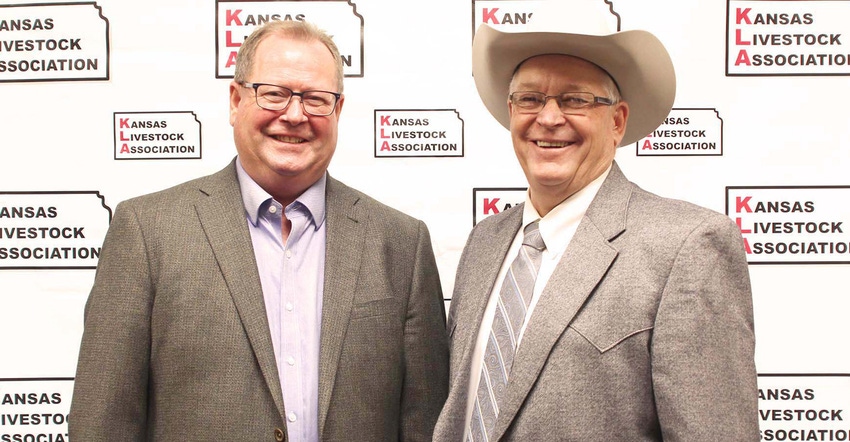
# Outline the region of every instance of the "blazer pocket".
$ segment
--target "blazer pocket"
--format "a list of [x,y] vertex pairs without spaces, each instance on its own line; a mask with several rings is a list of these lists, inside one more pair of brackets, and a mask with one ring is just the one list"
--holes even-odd
[[351,317],[353,319],[357,319],[392,314],[396,314],[399,309],[399,302],[393,298],[386,298],[353,305],[354,306]]
[[585,329],[580,325],[571,325],[568,327],[581,336],[601,353],[604,353],[618,346],[631,338],[637,338],[641,333],[649,334],[653,328],[652,326],[647,326],[639,328],[634,328],[606,329],[608,330],[589,328]]

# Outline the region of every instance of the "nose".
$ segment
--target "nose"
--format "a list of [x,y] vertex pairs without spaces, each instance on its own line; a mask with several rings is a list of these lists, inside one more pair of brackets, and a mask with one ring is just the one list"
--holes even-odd
[[565,123],[566,119],[560,108],[557,100],[553,97],[548,97],[543,107],[537,115],[537,121],[541,126],[551,127],[561,125]]
[[[292,96],[287,106],[280,116],[281,119],[288,122],[293,125],[297,125],[307,121],[307,116],[303,109],[303,107],[300,96]],[[295,102],[297,98],[298,102]]]

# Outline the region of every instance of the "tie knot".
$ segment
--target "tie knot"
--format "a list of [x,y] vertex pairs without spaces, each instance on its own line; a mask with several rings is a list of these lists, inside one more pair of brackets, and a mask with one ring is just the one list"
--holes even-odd
[[539,251],[543,251],[546,247],[542,237],[539,230],[539,219],[525,226],[524,232],[523,245],[529,246]]

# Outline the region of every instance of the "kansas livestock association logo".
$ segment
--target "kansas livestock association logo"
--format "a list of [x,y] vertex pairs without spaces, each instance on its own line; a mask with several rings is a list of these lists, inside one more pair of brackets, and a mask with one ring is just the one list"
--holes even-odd
[[749,262],[753,264],[823,264],[850,263],[850,224],[843,224],[850,220],[850,214],[846,202],[850,197],[850,186],[808,186],[747,187],[729,186],[727,190],[727,214],[734,219],[740,228]]
[[727,0],[727,75],[850,75],[850,51],[846,46],[846,31],[850,30],[850,2],[845,0],[815,1],[810,0],[780,1],[751,0],[747,1]]
[[97,265],[103,239],[108,228],[112,213],[99,192],[60,191],[56,192],[0,192],[0,269],[94,269]]
[[375,114],[375,157],[391,158],[396,157],[462,157],[464,153],[464,123],[455,109],[437,110],[385,109],[376,109]]
[[527,194],[527,188],[523,187],[504,187],[500,188],[473,188],[473,226],[482,220],[490,216],[498,214],[512,207],[524,202]]
[[242,1],[226,1],[216,0],[216,78],[233,78],[238,50],[244,40],[257,27],[269,21],[280,20],[308,21],[314,23],[333,37],[334,42],[338,47],[343,67],[343,72],[346,77],[363,77],[364,64],[363,17],[357,12],[355,3],[345,0],[284,1],[276,0]]
[[31,81],[105,80],[109,78],[108,43],[108,23],[99,6],[92,2],[79,3],[57,3],[10,5],[0,5],[0,82]]
[[722,133],[723,123],[716,109],[680,108],[682,109],[673,109],[662,125],[636,144],[638,156],[721,156],[723,152]]
[[196,115],[192,112],[115,112],[114,117],[114,132],[115,136],[114,153],[116,160],[182,159],[198,159],[202,158],[201,145],[201,127]]
[[[473,21],[472,28],[473,36],[480,24],[485,24],[502,31],[520,31],[532,21],[534,13],[543,5],[551,1],[565,1],[563,0],[473,0]],[[612,0],[582,0],[593,4],[610,14],[609,18],[612,29],[620,30],[620,17],[614,10]]]

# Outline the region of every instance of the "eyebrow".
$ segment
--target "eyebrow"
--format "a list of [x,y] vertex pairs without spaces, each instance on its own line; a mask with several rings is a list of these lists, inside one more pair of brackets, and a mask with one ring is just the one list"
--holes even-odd
[[[559,88],[560,93],[567,92],[591,92],[592,87],[589,85],[583,85],[571,83]],[[534,91],[538,84],[524,82],[522,83],[516,83],[514,91]]]
[[[583,87],[587,87],[591,85],[586,84],[581,84],[572,82],[565,85],[567,89],[580,89]],[[533,81],[524,81],[515,83],[518,86],[536,86],[539,82],[531,80]]]

